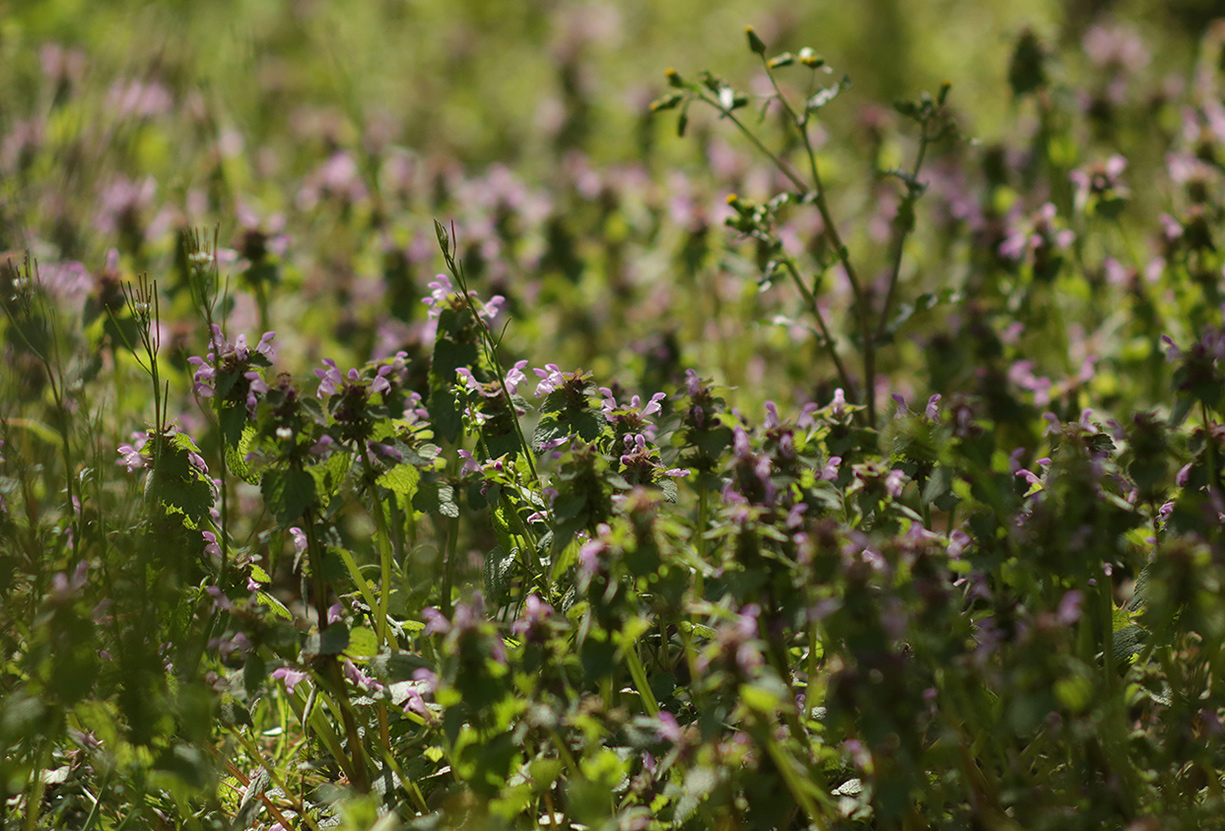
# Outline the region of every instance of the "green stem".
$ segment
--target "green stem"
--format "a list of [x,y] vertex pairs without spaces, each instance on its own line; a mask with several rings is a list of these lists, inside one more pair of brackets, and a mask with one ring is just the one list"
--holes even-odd
[[624,650],[626,663],[636,686],[646,715],[654,717],[659,713],[659,706],[650,687],[644,666],[638,653],[636,644],[627,644]]
[[481,341],[487,360],[494,372],[507,407],[511,410],[513,427],[528,464],[532,479],[539,481],[532,450],[527,441],[514,406],[498,353],[498,340],[494,338],[488,324],[479,314],[468,286],[465,269],[455,258],[456,244],[454,229],[449,234],[440,222],[435,221],[435,227],[446,265],[458,283],[464,300],[481,333]]
[[823,341],[822,345],[826,347],[845,389],[852,401],[857,400],[856,388],[839,355],[837,349],[836,342],[827,325],[821,312],[815,296],[801,278],[792,258],[786,257],[782,262],[797,288],[801,293],[816,321],[820,330]]
[[[890,310],[900,275],[900,270],[903,258],[905,240],[913,230],[914,222],[912,216],[911,221],[902,226],[896,238],[892,264],[888,286],[875,333],[877,340],[883,335],[888,323]],[[921,124],[920,142],[915,162],[906,185],[908,189],[905,199],[913,211],[913,203],[916,198],[915,190],[919,188],[918,179],[928,146],[931,140],[928,133],[928,122],[925,118]]]
[[452,594],[454,562],[458,545],[459,529],[459,518],[455,517],[451,522],[447,533],[446,550],[444,557],[444,565],[440,604],[442,615],[449,620],[452,615]]
[[776,96],[794,123],[803,142],[808,159],[812,185],[811,189],[795,171],[761,142],[733,112],[716,99],[698,90],[700,99],[717,109],[722,116],[730,120],[745,137],[779,169],[800,192],[801,197],[811,196],[822,220],[824,234],[846,274],[854,299],[857,321],[862,343],[865,376],[864,381],[864,397],[867,407],[867,419],[870,426],[875,424],[876,409],[872,375],[875,370],[874,344],[871,334],[870,309],[856,271],[850,259],[849,252],[838,231],[829,208],[821,178],[814,148],[807,130],[807,114],[801,119],[778,87],[775,79],[767,64],[767,74],[776,92]]
[[[376,615],[376,633],[380,648],[387,642],[387,622],[389,597],[392,590],[391,582],[393,559],[390,534],[387,519],[384,513],[384,505],[376,484],[371,480],[368,485],[368,492],[371,499],[377,534],[380,560],[380,590],[377,604],[371,604],[369,599],[365,600]],[[362,579],[359,586],[366,597],[366,581]],[[368,476],[373,473],[367,469]]]

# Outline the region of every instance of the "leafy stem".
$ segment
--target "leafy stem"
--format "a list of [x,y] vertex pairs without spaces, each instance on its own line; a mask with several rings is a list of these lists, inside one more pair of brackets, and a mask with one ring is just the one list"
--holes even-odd
[[450,233],[439,221],[435,220],[435,231],[447,267],[459,286],[461,294],[479,330],[482,347],[495,375],[505,401],[511,410],[513,428],[528,464],[533,479],[539,480],[534,460],[514,406],[506,380],[506,375],[499,358],[499,340],[495,338],[485,319],[478,313],[473,296],[469,289],[465,271],[462,264],[456,259],[457,241],[453,222]]

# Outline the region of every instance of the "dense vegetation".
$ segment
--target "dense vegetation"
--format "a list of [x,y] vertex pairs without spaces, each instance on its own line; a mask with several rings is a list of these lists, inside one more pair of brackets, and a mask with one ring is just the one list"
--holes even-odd
[[513,22],[486,3],[153,4],[139,11],[54,0],[0,17],[0,356],[0,828],[14,828],[904,828],[1216,828],[1225,814],[1225,481],[1225,24],[1191,0],[1165,5],[1160,27],[1121,4],[1011,4],[984,24],[879,0],[860,47],[851,13],[709,8],[542,4]]

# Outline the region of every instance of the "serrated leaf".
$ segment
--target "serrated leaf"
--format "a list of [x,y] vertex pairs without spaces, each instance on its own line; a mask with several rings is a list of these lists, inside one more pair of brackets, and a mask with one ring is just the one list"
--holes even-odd
[[330,625],[321,633],[317,631],[311,633],[308,637],[302,651],[304,659],[310,659],[318,656],[329,655],[338,655],[346,649],[349,643],[350,632],[344,622],[335,622]]
[[267,672],[266,662],[258,650],[252,650],[249,654],[244,668],[243,677],[244,687],[249,698],[253,698],[266,680]]
[[261,491],[266,506],[283,524],[287,524],[299,518],[315,502],[316,484],[314,476],[300,469],[274,469],[265,473],[261,480]]
[[260,603],[269,607],[276,616],[284,620],[292,620],[293,616],[284,604],[279,600],[267,592],[261,591],[257,593],[257,598]]
[[454,518],[459,517],[459,508],[455,499],[454,488],[446,482],[433,481],[421,482],[418,489],[412,500],[413,507],[422,513],[433,516],[438,515]]
[[384,650],[372,658],[369,663],[370,670],[376,678],[386,682],[402,682],[412,680],[415,672],[423,668],[431,668],[431,663],[416,655],[397,650],[388,651]]
[[246,407],[241,404],[222,407],[219,417],[219,424],[222,436],[227,447],[237,446],[243,437],[244,430],[248,425]]
[[519,548],[513,548],[509,552],[499,544],[487,552],[483,560],[483,576],[486,595],[494,606],[501,606],[510,601],[510,583],[517,560]]
[[678,488],[676,480],[669,476],[665,476],[657,483],[665,500],[669,502],[676,502],[678,498]]
[[713,768],[705,766],[699,766],[690,769],[685,776],[680,798],[677,802],[674,817],[677,822],[683,822],[689,819],[696,811],[699,805],[718,785],[719,777],[718,772]]
[[[378,652],[378,638],[374,631],[366,627],[354,627],[349,633],[349,641],[347,646],[343,651],[348,657],[362,659],[374,657]],[[332,627],[328,627],[330,633]]]
[[247,457],[252,451],[256,434],[255,427],[249,423],[245,423],[239,440],[234,445],[227,445],[225,450],[227,467],[229,471],[249,484],[258,484],[258,479],[253,472],[252,465],[247,461]]
[[379,485],[410,500],[416,492],[421,473],[418,468],[411,464],[406,463],[397,465],[384,473],[376,480]]
[[450,336],[457,333],[461,326],[461,317],[453,310],[445,308],[439,318],[439,325],[430,372],[430,392],[427,408],[437,434],[449,442],[454,442],[462,426],[462,417],[453,388],[456,370],[460,368],[476,369],[479,361],[479,350],[475,341],[456,341]]
[[339,489],[352,464],[352,456],[347,453],[334,453],[321,463],[308,468],[310,475],[314,477],[316,488],[316,494],[325,505]]

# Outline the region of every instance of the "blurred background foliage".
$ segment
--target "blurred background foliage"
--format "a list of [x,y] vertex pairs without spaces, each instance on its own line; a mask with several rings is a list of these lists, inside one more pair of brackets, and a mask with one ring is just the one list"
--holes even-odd
[[[141,3],[41,0],[15,4],[1,29],[6,88],[28,98],[38,90],[38,47],[50,41],[87,51],[87,85],[105,88],[121,77],[156,77],[180,95],[195,91],[222,122],[240,130],[249,148],[294,145],[301,136],[294,119],[304,109],[335,108],[337,139],[380,138],[427,152],[448,153],[466,164],[521,163],[545,172],[554,151],[579,146],[599,161],[638,159],[642,142],[640,122],[647,101],[662,88],[665,67],[719,66],[751,72],[756,68],[743,60],[742,26],[750,23],[777,52],[809,45],[821,50],[831,65],[851,75],[859,99],[887,103],[951,79],[973,135],[996,138],[1007,124],[1006,70],[1013,39],[1024,26],[1073,46],[1103,13],[1141,25],[1159,66],[1187,70],[1215,5],[1209,0],[1178,0],[1170,3],[1028,0],[1009,2],[871,0],[864,4],[753,2],[545,2],[509,5],[488,0],[351,2],[252,0]],[[686,153],[668,143],[668,155]]]
[[[693,111],[689,137],[677,138],[674,119],[650,117],[648,103],[667,89],[664,70],[716,69],[733,85],[762,94],[761,68],[746,53],[742,26],[753,24],[773,53],[813,45],[854,87],[824,114],[817,131],[826,186],[863,271],[879,272],[886,256],[873,228],[887,222],[897,187],[879,174],[914,157],[915,136],[889,106],[951,81],[954,118],[983,151],[958,144],[938,149],[951,163],[989,171],[993,147],[1015,169],[1041,140],[1062,151],[1053,180],[1070,203],[1067,170],[1119,151],[1139,168],[1158,163],[1181,126],[1176,101],[1195,65],[1215,3],[1205,0],[1164,3],[1037,0],[837,3],[543,2],[510,6],[485,0],[352,2],[244,0],[139,3],[43,0],[13,4],[0,19],[0,128],[7,146],[0,191],[0,251],[30,250],[45,263],[79,261],[98,275],[115,247],[119,275],[171,273],[178,230],[219,225],[221,243],[245,257],[242,240],[288,232],[293,242],[272,276],[290,290],[257,316],[240,297],[234,327],[280,329],[284,368],[299,372],[317,363],[324,342],[334,358],[358,361],[408,345],[413,336],[386,319],[421,324],[426,283],[439,268],[431,221],[456,219],[480,293],[507,295],[515,357],[588,366],[603,376],[627,368],[634,384],[679,381],[679,365],[701,366],[732,386],[757,385],[764,367],[781,368],[801,400],[813,398],[810,349],[794,347],[807,337],[766,324],[795,298],[786,292],[757,293],[751,253],[735,263],[722,256],[724,198],[733,188],[761,200],[780,190],[746,143],[707,112]],[[1010,93],[1008,68],[1019,38],[1032,29],[1046,54],[1057,116],[1054,134],[1041,136],[1034,100]],[[957,282],[945,266],[959,255],[912,239],[919,266],[903,277],[910,297]],[[1125,226],[1149,236],[1171,197],[1153,177],[1137,173]],[[1013,181],[994,195],[1000,213],[1035,210],[1015,197],[1033,181]],[[1093,109],[1119,79],[1128,86],[1123,116]],[[1106,64],[1088,54],[1086,37],[1094,30],[1116,33]],[[904,343],[888,373],[920,357]],[[235,284],[261,297],[257,273]],[[651,377],[652,349],[671,367]],[[546,316],[523,314],[525,303],[551,307]],[[182,294],[166,308],[172,320],[184,312]],[[934,217],[927,199],[919,207],[919,227]],[[832,284],[827,301],[837,310],[846,300]],[[814,229],[800,221],[794,228],[799,241]]]

